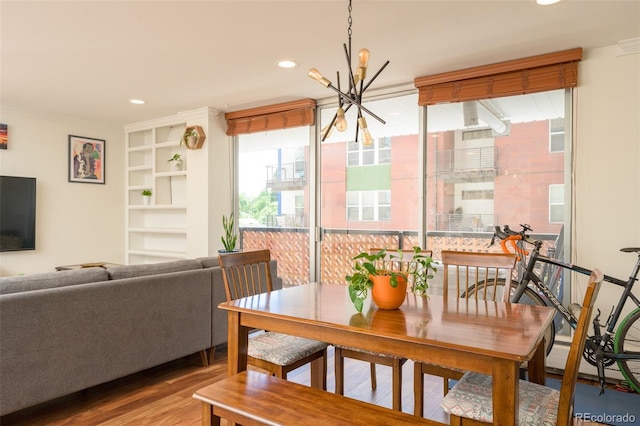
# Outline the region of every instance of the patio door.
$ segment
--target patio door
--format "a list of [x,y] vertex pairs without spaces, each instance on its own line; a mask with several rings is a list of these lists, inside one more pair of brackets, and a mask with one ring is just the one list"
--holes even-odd
[[309,230],[310,208],[309,151],[310,127],[295,127],[295,128],[239,135],[237,141],[239,225],[242,249],[267,248],[271,250],[272,257],[278,261],[278,275],[283,281],[284,285],[295,285],[309,282],[310,272],[310,234]]
[[[372,139],[370,146],[365,144],[360,134],[356,143],[356,107],[350,108],[346,114],[348,128],[340,133],[335,127],[324,142],[319,142],[319,205],[317,210],[319,214],[319,279],[324,282],[345,284],[345,276],[350,272],[352,263],[351,258],[358,253],[373,247],[404,248],[420,245],[419,231],[422,214],[422,189],[420,177],[421,153],[419,138],[419,108],[417,104],[417,94],[412,93],[367,102],[363,105],[384,120],[386,124],[379,123],[376,119],[364,113]],[[337,108],[321,108],[319,128],[323,130],[332,120]]]

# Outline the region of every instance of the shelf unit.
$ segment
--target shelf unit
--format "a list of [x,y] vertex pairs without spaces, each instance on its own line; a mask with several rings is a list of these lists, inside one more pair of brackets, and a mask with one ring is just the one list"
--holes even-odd
[[[125,193],[125,263],[130,264],[141,264],[217,255],[223,230],[221,224],[222,215],[232,210],[231,178],[232,151],[226,131],[226,122],[221,119],[220,112],[208,107],[182,112],[172,116],[125,125],[125,162],[126,166]],[[197,149],[190,149],[180,140],[188,128],[195,128],[201,136]],[[167,160],[180,153],[183,163],[182,170],[174,170],[173,163]],[[149,205],[145,205],[140,191],[147,188],[151,189],[153,194]]]
[[[150,127],[127,131],[126,163],[127,177],[126,181],[127,201],[126,222],[127,226],[126,239],[127,263],[151,263],[162,260],[173,260],[187,258],[187,187],[188,163],[183,160],[183,170],[173,171],[169,160],[176,153],[186,159],[186,147],[180,145],[180,140],[187,126],[186,122],[159,124]],[[150,188],[153,193],[149,206],[144,204],[141,191]]]

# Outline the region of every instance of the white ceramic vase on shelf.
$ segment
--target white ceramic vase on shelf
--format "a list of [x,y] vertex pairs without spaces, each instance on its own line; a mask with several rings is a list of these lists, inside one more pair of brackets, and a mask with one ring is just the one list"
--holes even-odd
[[150,205],[150,202],[151,196],[142,196],[144,205]]
[[170,163],[172,163],[172,167],[173,171],[182,171],[183,169],[183,160],[174,160]]

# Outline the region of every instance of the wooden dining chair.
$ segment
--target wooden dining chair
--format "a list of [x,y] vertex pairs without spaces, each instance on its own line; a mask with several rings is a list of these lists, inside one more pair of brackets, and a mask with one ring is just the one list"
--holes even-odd
[[[392,409],[402,411],[402,367],[406,363],[407,359],[343,346],[335,346],[334,360],[335,364],[335,383],[336,394],[340,395],[344,395],[344,358],[354,359],[370,363],[370,370],[371,386],[374,391],[377,387],[376,365],[382,365],[387,366],[392,368]],[[415,252],[411,249],[404,249],[398,251],[388,250],[387,256],[379,261],[379,263],[375,266],[379,269],[386,269],[404,272],[407,270],[407,264],[412,258]],[[432,250],[422,250],[421,253],[430,257],[432,256]],[[370,248],[369,253],[377,253],[381,251],[381,248]],[[412,287],[411,276],[408,276],[407,289]],[[402,259],[400,256],[400,251],[402,255]]]
[[[499,301],[508,302],[511,285],[512,273],[517,259],[514,254],[498,253],[463,252],[458,251],[442,250],[441,255],[443,275],[443,297],[449,297],[449,292],[453,292],[453,297],[462,297],[481,300],[489,300],[496,301],[496,298],[501,297]],[[449,379],[456,380],[461,378],[464,372],[435,365],[417,362],[414,365],[414,415],[423,416],[424,376],[426,374],[443,377],[444,396],[449,391]]]
[[[249,338],[247,363],[266,371],[271,375],[281,378],[286,379],[289,372],[310,362],[311,368],[311,386],[324,390],[326,389],[327,351],[328,344],[313,340],[280,333],[266,331],[257,333]],[[273,291],[270,263],[270,250],[256,250],[219,254],[219,262],[222,272],[227,301]]]
[[[584,349],[590,320],[596,298],[602,282],[603,276],[600,270],[594,269],[591,274],[577,325],[569,351],[560,390],[553,389],[546,386],[522,380],[519,383],[519,425],[550,425],[567,426],[572,425],[574,402],[574,397],[579,368]],[[491,376],[468,372],[456,384],[444,399],[441,405],[444,411],[450,415],[450,425],[484,424],[493,422],[492,383]]]

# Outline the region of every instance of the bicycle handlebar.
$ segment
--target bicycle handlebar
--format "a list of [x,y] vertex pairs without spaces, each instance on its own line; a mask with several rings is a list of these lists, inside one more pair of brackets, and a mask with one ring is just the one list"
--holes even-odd
[[[503,230],[499,226],[495,226],[495,230],[491,242],[490,246],[494,244],[497,237],[500,241],[500,245],[504,253],[512,253],[516,254],[517,260],[520,261],[520,256],[518,254],[526,256],[530,253],[517,244],[518,241],[523,241],[533,245],[537,248],[540,248],[541,242],[533,239],[526,234],[526,231],[532,230],[530,226],[526,224],[522,225],[523,230],[519,232],[511,230],[508,225],[504,225]],[[507,246],[508,241],[513,249],[513,253]]]

